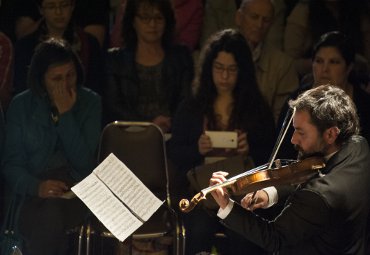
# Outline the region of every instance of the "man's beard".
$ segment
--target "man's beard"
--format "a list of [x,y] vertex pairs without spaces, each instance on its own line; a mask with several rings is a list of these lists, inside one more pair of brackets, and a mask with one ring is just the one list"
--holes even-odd
[[324,157],[325,155],[325,147],[327,146],[319,146],[322,147],[322,150],[320,150],[313,152],[304,152],[302,148],[298,145],[294,145],[295,150],[299,151],[298,152],[297,160],[301,160],[312,157]]

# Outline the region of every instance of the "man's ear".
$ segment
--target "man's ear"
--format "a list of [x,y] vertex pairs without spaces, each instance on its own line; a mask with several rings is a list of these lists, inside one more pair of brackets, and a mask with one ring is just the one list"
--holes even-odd
[[336,126],[328,128],[325,132],[325,139],[328,144],[333,144],[335,143],[338,136],[340,132],[339,128]]

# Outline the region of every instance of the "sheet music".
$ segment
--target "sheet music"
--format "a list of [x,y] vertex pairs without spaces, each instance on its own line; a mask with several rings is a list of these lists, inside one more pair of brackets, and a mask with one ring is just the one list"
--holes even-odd
[[150,217],[163,203],[128,169],[126,165],[119,160],[114,154],[110,154],[93,172],[112,190],[117,197],[121,200],[139,217],[144,221],[147,221]]
[[96,176],[92,173],[82,181],[73,187],[72,190],[86,205],[107,228],[109,231],[121,241],[123,241],[142,225],[143,223],[134,216],[112,193]]
[[[144,221],[148,220],[153,213],[161,206],[162,202],[113,154],[110,154],[90,175],[73,187],[71,189],[87,206],[117,239],[123,241],[142,225]],[[136,215],[131,212],[132,210]]]

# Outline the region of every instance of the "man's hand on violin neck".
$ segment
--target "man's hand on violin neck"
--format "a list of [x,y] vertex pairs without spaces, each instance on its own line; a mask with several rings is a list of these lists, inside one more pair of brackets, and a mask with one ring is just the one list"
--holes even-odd
[[259,208],[263,208],[267,207],[269,200],[268,194],[263,190],[258,190],[254,196],[253,198],[253,193],[248,193],[241,201],[241,203],[242,207],[248,210],[252,211]]
[[[228,205],[230,198],[229,200],[229,195],[226,190],[227,189],[223,188],[219,187],[220,188],[215,188],[211,193],[213,197],[219,206],[223,209]],[[214,186],[215,185],[220,184],[226,181],[226,176],[229,174],[226,172],[219,171],[212,174],[212,178],[210,180],[210,186]]]

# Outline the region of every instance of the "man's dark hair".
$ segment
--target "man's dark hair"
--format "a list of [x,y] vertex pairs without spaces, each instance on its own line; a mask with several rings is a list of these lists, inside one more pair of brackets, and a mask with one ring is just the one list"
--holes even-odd
[[340,131],[336,140],[337,144],[341,144],[353,135],[359,134],[360,129],[358,116],[356,108],[351,98],[341,89],[337,87],[328,85],[321,85],[321,86],[311,89],[303,93],[295,100],[291,100],[289,104],[291,108],[296,108],[296,111],[307,111],[310,115],[312,124],[317,127],[320,133],[322,133],[327,129],[331,127],[337,127]]

